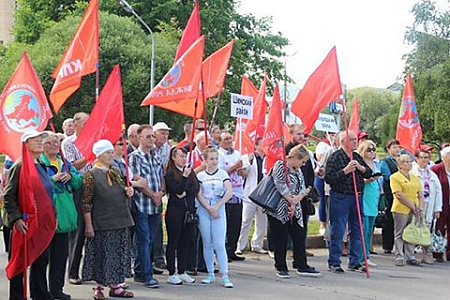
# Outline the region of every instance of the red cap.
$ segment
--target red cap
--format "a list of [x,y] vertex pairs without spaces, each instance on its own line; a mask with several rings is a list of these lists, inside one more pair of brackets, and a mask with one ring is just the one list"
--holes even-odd
[[434,148],[434,147],[427,145],[420,145],[419,148],[421,150],[428,152],[432,151]]
[[369,134],[365,132],[359,132],[358,135],[358,141],[359,141],[364,138],[368,138],[369,136]]

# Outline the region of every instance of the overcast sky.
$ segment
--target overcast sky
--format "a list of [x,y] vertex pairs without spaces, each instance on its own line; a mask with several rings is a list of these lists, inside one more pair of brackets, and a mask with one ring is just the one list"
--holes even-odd
[[291,42],[287,52],[294,55],[287,59],[287,73],[301,86],[324,58],[331,48],[336,44],[341,81],[351,88],[366,86],[381,88],[385,88],[393,83],[401,76],[404,69],[404,62],[401,56],[408,52],[408,47],[404,41],[405,28],[413,23],[413,17],[410,11],[416,0],[379,0],[375,1],[361,0],[278,0],[274,1],[266,0],[241,0],[240,13],[252,13],[258,17],[267,16],[273,16],[273,30],[282,32]]

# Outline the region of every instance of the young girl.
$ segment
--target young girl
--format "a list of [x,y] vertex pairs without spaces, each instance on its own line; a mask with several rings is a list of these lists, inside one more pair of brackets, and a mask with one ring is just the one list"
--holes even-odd
[[208,272],[208,275],[201,282],[207,284],[214,282],[214,250],[216,253],[222,275],[223,285],[227,288],[231,288],[234,286],[228,276],[228,259],[225,246],[226,230],[226,222],[225,203],[232,197],[232,189],[230,180],[227,172],[218,168],[218,150],[207,147],[203,154],[206,164],[206,169],[198,173],[197,177],[200,184],[200,189],[198,195],[198,199],[201,204],[198,209],[199,222],[199,226],[203,242],[203,247],[204,257]]

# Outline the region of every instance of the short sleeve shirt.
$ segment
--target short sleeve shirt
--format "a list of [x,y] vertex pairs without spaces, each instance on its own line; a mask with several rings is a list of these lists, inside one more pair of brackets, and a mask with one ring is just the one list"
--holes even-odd
[[390,180],[390,184],[394,199],[391,211],[396,213],[405,214],[409,214],[410,208],[401,203],[399,199],[395,195],[396,192],[401,192],[408,200],[413,202],[417,206],[419,206],[418,192],[422,192],[419,177],[413,174],[410,174],[410,181],[399,171],[391,175]]
[[217,169],[217,171],[211,174],[210,174],[205,171],[198,172],[197,177],[202,189],[202,194],[204,198],[208,201],[215,200],[220,200],[225,192],[225,182],[230,180],[227,172],[221,169]]
[[[239,151],[235,150],[231,151],[231,152],[221,148],[219,150],[219,168],[223,170],[227,171],[241,159],[241,155]],[[243,185],[244,181],[243,177],[237,173],[237,170],[229,175],[229,178],[231,182],[233,191],[233,196],[240,199],[244,199],[244,190]]]

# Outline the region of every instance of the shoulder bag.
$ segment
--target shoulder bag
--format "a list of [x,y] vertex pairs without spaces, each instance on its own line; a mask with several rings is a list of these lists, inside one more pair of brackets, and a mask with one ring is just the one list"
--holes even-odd
[[282,196],[278,191],[275,186],[274,180],[272,174],[272,169],[267,176],[266,176],[259,182],[257,186],[251,193],[248,197],[252,201],[259,206],[260,206],[266,210],[271,212],[275,212],[278,205],[282,197]]
[[446,251],[447,244],[447,240],[437,228],[436,224],[437,220],[435,219],[434,218],[432,224],[431,229],[432,239],[430,247],[429,247],[431,252],[436,253],[445,253]]
[[421,212],[418,217],[413,216],[412,222],[405,227],[403,231],[402,237],[404,241],[414,245],[429,246],[431,243],[431,234],[426,225]]

